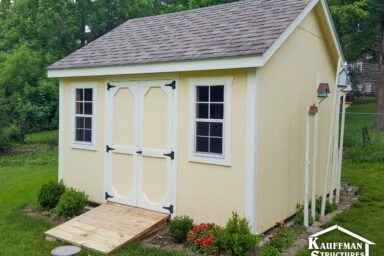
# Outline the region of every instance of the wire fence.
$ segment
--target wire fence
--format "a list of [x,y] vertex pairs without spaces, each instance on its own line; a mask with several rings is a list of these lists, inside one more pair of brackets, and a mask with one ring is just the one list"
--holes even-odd
[[377,117],[381,115],[380,113],[366,112],[350,112],[346,112],[345,120],[344,141],[343,145],[345,150],[345,156],[346,158],[355,162],[384,162],[384,131],[377,131],[375,128],[375,122]]

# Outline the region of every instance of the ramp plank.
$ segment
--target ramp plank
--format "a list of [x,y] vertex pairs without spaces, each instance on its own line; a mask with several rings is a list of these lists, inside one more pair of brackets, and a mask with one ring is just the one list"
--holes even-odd
[[120,204],[108,202],[75,218],[53,228],[45,232],[45,235],[57,239],[62,240],[71,244],[79,246],[99,252],[107,255],[129,242],[142,238],[157,231],[165,226],[169,215],[162,213]]

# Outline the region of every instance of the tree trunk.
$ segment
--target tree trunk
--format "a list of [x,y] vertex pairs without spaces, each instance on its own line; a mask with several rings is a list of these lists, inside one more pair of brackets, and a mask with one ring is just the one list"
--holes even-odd
[[377,94],[376,98],[377,104],[377,115],[375,123],[375,129],[379,131],[383,130],[384,128],[384,58],[383,54],[384,48],[384,16],[383,12],[380,16],[380,31],[379,35],[380,37],[379,39],[380,41],[378,49],[378,54],[379,78],[379,82],[377,88],[376,94]]

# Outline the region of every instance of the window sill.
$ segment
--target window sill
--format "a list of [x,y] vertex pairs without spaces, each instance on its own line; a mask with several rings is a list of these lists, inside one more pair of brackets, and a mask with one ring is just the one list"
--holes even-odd
[[208,156],[194,155],[189,157],[189,161],[192,162],[208,164],[225,166],[230,167],[231,165],[230,160],[225,158],[221,158],[212,156],[213,157]]
[[97,149],[95,145],[89,144],[73,143],[71,145],[72,150],[73,149],[77,149],[86,150],[93,151],[97,151]]

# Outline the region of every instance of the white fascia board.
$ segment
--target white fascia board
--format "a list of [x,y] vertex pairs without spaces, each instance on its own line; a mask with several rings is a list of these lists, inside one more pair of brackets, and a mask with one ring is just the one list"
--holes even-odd
[[312,0],[296,18],[287,28],[278,38],[272,45],[263,55],[263,65],[269,61],[270,59],[275,53],[289,37],[312,10],[320,0]]
[[177,61],[158,63],[152,63],[138,64],[119,66],[96,67],[65,69],[54,69],[48,70],[48,77],[68,77],[112,75],[141,74],[175,72],[204,70],[227,69],[257,67],[263,65],[262,56],[258,54],[258,56],[233,57],[223,58],[217,58],[197,60]]
[[344,56],[339,39],[337,35],[336,29],[331,15],[328,3],[324,0],[321,0],[322,7],[323,7],[328,24],[330,28],[333,40],[338,52],[339,57],[342,59],[342,63],[345,63],[345,59]]

